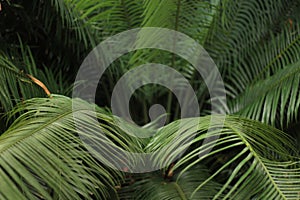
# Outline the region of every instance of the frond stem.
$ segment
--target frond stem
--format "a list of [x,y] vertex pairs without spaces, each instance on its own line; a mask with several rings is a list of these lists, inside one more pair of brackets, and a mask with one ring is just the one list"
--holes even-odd
[[43,82],[42,82],[36,78],[29,74],[26,74],[33,82],[42,88],[47,95],[48,97],[52,98],[51,95],[50,91],[48,89]]
[[175,187],[182,200],[187,200],[187,198],[184,193],[182,189],[180,187],[175,181],[173,184]]

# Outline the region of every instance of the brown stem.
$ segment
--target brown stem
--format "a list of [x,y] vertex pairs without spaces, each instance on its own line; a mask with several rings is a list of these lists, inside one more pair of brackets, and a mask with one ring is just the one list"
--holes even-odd
[[44,90],[48,97],[52,98],[51,95],[50,91],[48,89],[44,84],[45,83],[43,83],[39,80],[31,75],[27,74],[26,74],[33,82],[39,86]]

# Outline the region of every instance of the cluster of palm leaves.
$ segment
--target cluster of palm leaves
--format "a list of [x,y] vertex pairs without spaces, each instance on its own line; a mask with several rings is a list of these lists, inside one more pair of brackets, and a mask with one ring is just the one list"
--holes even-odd
[[[129,0],[84,0],[16,1],[5,0],[0,2],[0,169],[0,199],[239,199],[300,199],[300,124],[299,119],[300,91],[300,1],[296,0]],[[73,88],[87,84],[88,80],[74,82],[78,70],[84,59],[95,46],[107,38],[121,32],[140,27],[158,27],[172,29],[186,34],[205,48],[218,67],[225,85],[227,98],[224,106],[227,116],[214,115],[211,111],[211,100],[204,80],[190,64],[180,57],[164,51],[144,49],[129,53],[121,57],[110,66],[98,84],[96,105],[78,98],[71,98]],[[121,119],[116,123],[117,117],[112,115],[110,108],[111,95],[115,85],[123,74],[144,63],[163,63],[179,71],[189,82],[196,94],[200,110],[200,117],[180,119],[180,106],[170,91],[158,85],[146,85],[136,91],[131,100],[131,113],[136,125]],[[161,170],[142,173],[130,173],[130,166],[124,167],[122,171],[111,167],[111,158],[118,157],[106,144],[124,151],[139,153],[157,152],[150,163],[144,163],[145,170],[155,166]],[[148,110],[154,102],[165,106],[167,113],[165,126],[157,128],[148,115]],[[144,130],[155,130],[155,134],[148,138],[133,137],[129,132],[140,133]],[[79,121],[74,122],[74,114],[81,117]],[[133,157],[128,163],[140,162]],[[223,122],[212,124],[211,119]],[[83,137],[92,143],[84,143]],[[96,111],[92,115],[90,109]],[[127,133],[123,126],[128,127]],[[77,126],[84,127],[84,131]]]

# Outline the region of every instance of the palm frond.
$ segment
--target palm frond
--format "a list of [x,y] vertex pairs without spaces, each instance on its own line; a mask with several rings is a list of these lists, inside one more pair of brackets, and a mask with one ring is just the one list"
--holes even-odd
[[138,0],[123,0],[117,1],[111,0],[109,1],[105,1],[105,13],[101,12],[95,12],[95,14],[89,16],[88,21],[90,23],[94,26],[96,30],[101,30],[102,40],[109,36],[115,35],[115,34],[135,28],[137,28],[141,25],[142,21],[142,11],[143,13],[142,1]]
[[[179,177],[192,167],[201,162],[207,162],[208,159],[223,152],[227,155],[220,166],[213,170],[212,175],[208,178],[195,189],[193,195],[213,179],[221,175],[227,177],[221,188],[218,192],[212,199],[218,199],[224,195],[224,199],[233,197],[242,197],[246,199],[256,198],[289,199],[295,199],[299,198],[300,184],[299,180],[300,176],[299,159],[291,155],[296,155],[296,150],[292,141],[286,134],[274,128],[255,121],[229,116],[225,119],[224,126],[221,122],[223,117],[213,116],[216,121],[210,125],[212,117],[208,116],[198,119],[184,119],[180,124],[176,122],[161,129],[149,144],[148,148],[149,152],[158,151],[153,158],[153,164],[163,167],[172,163],[174,158],[180,156],[173,169],[175,171],[182,166],[184,169],[180,171]],[[201,145],[201,142],[206,138],[216,138],[212,140]],[[183,155],[183,153],[191,144],[195,147]],[[232,151],[232,155],[227,153]],[[230,172],[225,172],[230,168]],[[209,127],[210,131],[206,133]]]
[[0,57],[0,77],[1,82],[0,87],[1,92],[0,95],[0,101],[2,108],[6,111],[11,110],[14,105],[19,102],[25,99],[28,99],[35,96],[40,96],[43,92],[23,71],[14,65],[10,58],[3,54],[1,54]]
[[[60,199],[89,199],[93,197],[99,199],[107,197],[109,189],[114,191],[114,186],[119,183],[115,178],[121,178],[121,174],[117,172],[104,167],[96,158],[92,156],[79,136],[82,133],[76,127],[73,118],[74,113],[81,113],[81,123],[89,130],[94,130],[88,127],[95,127],[95,122],[89,114],[85,111],[93,106],[79,100],[72,100],[66,97],[54,95],[52,99],[33,99],[26,101],[18,106],[12,114],[17,113],[21,111],[25,113],[15,120],[13,124],[0,138],[0,177],[1,181],[0,194],[5,199],[34,199],[38,198],[51,199],[56,196]],[[105,112],[98,109],[98,119],[102,121],[101,130],[112,137],[116,137],[110,130],[107,125],[111,119]],[[95,142],[93,132],[89,136],[88,134],[83,138],[88,138]],[[77,104],[77,110],[73,112],[72,107],[72,102]],[[93,131],[98,131],[101,129],[97,128]],[[120,143],[125,147],[125,143]]]
[[144,20],[142,24],[145,27],[156,27],[167,28],[182,32],[188,35],[197,41],[202,44],[206,37],[208,30],[213,19],[213,15],[216,11],[216,6],[218,5],[218,1],[211,2],[209,1],[197,1],[173,0],[171,1],[145,1],[144,6]]
[[[93,30],[88,26],[84,23],[84,20],[82,20],[81,15],[83,14],[83,10],[77,9],[76,4],[77,3],[72,1],[66,0],[67,1],[61,0],[53,0],[50,2],[60,16],[62,20],[62,27],[59,28],[67,28],[71,29],[75,31],[76,38],[82,42],[83,42],[86,47],[90,47],[91,43],[95,45],[95,39],[97,39],[93,37]],[[43,14],[45,21],[46,28],[47,27],[49,27],[49,31],[51,28],[51,24],[52,26],[54,22],[52,16],[47,13],[50,9],[45,9]]]
[[209,170],[204,166],[196,166],[183,173],[181,177],[177,179],[178,174],[173,177],[169,179],[164,178],[164,177],[161,173],[149,174],[148,178],[145,174],[142,180],[138,180],[133,184],[129,186],[123,188],[118,192],[121,199],[139,199],[141,200],[148,199],[154,200],[159,199],[166,200],[170,199],[174,200],[201,199],[211,199],[215,196],[222,185],[220,183],[212,181],[196,193],[193,198],[191,196],[194,190],[203,182],[210,177]]
[[231,113],[236,113],[242,116],[257,120],[266,123],[279,126],[282,128],[287,126],[293,121],[297,121],[298,119],[299,107],[300,103],[299,98],[300,65],[300,61],[293,64],[285,66],[282,70],[276,72],[276,74],[247,87],[244,93],[235,100],[231,101],[230,104]]
[[[199,1],[172,0],[170,1],[144,1],[144,9],[142,27],[152,27],[167,28],[184,33],[192,38],[197,42],[201,44],[204,42],[207,36],[209,28],[213,20],[213,15],[216,11],[219,1],[209,2],[211,1]],[[207,95],[203,93],[207,91],[202,89],[205,87],[204,82],[197,73],[195,68],[180,56],[172,54],[169,52],[156,49],[142,49],[144,50],[139,50],[130,58],[129,63],[131,69],[142,64],[149,63],[159,63],[164,64],[177,70],[188,80],[193,80],[191,85],[195,86],[199,100],[204,102]],[[156,99],[163,99],[166,105],[166,111],[175,118],[178,118],[179,109],[171,106],[176,103],[175,99],[169,91],[153,85],[145,86],[135,93],[135,97],[142,102],[146,102],[144,107],[147,107],[148,102],[153,102],[158,100]],[[167,37],[160,35],[159,30],[156,34],[146,35],[140,35],[138,42],[145,44],[164,44],[163,39],[168,39]],[[186,87],[181,81],[177,81],[170,77],[174,82],[178,83],[179,87]],[[193,49],[192,47],[189,49],[193,55]],[[196,77],[200,80],[195,80],[195,73]]]
[[[45,68],[45,73],[37,67],[31,51],[29,47],[25,45],[20,40],[20,46],[15,49],[10,49],[7,54],[3,53],[0,54],[0,77],[2,83],[0,87],[1,91],[0,100],[0,104],[5,112],[11,110],[13,106],[20,102],[33,97],[41,97],[46,96],[45,92],[33,79],[37,79],[46,85],[44,89],[50,90],[50,92],[55,92],[63,94],[67,94],[68,87],[66,86],[67,82],[65,82],[66,78],[61,73],[61,71],[53,72]],[[19,54],[18,49],[20,52]]]
[[101,2],[97,1],[85,1],[81,0],[71,1],[67,0],[63,1],[59,0],[53,0],[52,3],[60,14],[61,18],[65,21],[67,27],[75,30],[77,38],[78,39],[84,42],[86,46],[90,46],[91,43],[93,48],[99,42],[105,38],[105,37],[113,35],[119,32],[138,27],[141,23],[142,18],[141,17],[142,11],[141,0],[136,0],[132,1],[124,0],[117,1],[109,0]]
[[234,71],[236,66],[239,66],[240,60],[247,57],[252,48],[263,42],[269,38],[270,32],[276,34],[278,33],[278,28],[281,29],[283,24],[289,19],[288,11],[293,9],[299,5],[294,1],[277,0],[275,1],[271,0],[263,1],[256,0],[250,2],[246,0],[240,1],[221,1],[220,8],[216,14],[214,24],[204,45],[207,50],[218,66],[222,71],[230,74],[230,71]]
[[280,34],[275,37],[271,35],[269,40],[266,40],[262,45],[258,44],[258,46],[253,48],[249,53],[250,54],[246,57],[239,60],[240,65],[236,67],[237,71],[232,71],[228,79],[232,87],[236,88],[236,91],[230,91],[234,94],[237,95],[243,92],[247,86],[267,77],[274,75],[278,71],[282,69],[288,65],[296,62],[300,60],[299,54],[300,48],[300,38],[299,34],[300,26],[295,22],[292,29],[287,25]]

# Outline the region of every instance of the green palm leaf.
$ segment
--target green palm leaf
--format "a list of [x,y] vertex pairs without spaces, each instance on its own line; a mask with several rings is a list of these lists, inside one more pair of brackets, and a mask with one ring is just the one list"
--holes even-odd
[[[87,48],[91,46],[93,47],[104,38],[115,34],[119,32],[134,28],[140,25],[142,20],[141,16],[142,12],[142,7],[141,5],[142,1],[138,0],[131,1],[125,0],[116,1],[112,0],[102,1],[103,2],[95,1],[89,1],[77,0],[73,1],[65,0],[53,0],[51,3],[54,5],[61,18],[65,23],[65,27],[75,30],[77,39],[84,42]],[[46,14],[44,16],[52,17]]]
[[[0,195],[2,199],[34,199],[38,198],[51,199],[55,197],[59,199],[80,199],[85,198],[89,199],[93,196],[98,199],[107,197],[109,189],[113,191],[113,187],[118,183],[115,178],[121,178],[119,173],[104,167],[88,152],[87,147],[78,136],[80,130],[76,128],[73,118],[72,103],[71,99],[61,96],[54,95],[52,99],[33,99],[26,101],[18,106],[14,113],[25,111],[0,138],[0,178],[1,180]],[[104,131],[104,133],[116,138],[111,128],[107,126],[111,119],[104,111],[99,109],[97,114],[102,123],[101,127],[95,128],[90,135],[86,134],[85,138],[89,137],[96,145],[101,143],[94,136],[95,131]],[[95,120],[85,111],[93,106],[79,100],[72,101],[81,107],[74,112],[81,114],[81,123],[86,127],[95,127]],[[120,140],[115,141],[127,149],[131,149],[125,143]],[[109,152],[111,157],[114,152]],[[97,153],[92,154],[97,156]]]
[[[4,111],[8,111],[12,109],[13,106],[20,102],[33,97],[42,97],[47,95],[46,87],[50,92],[54,92],[64,94],[69,94],[73,86],[74,85],[68,86],[65,77],[60,70],[56,72],[48,70],[45,66],[45,71],[43,71],[37,67],[31,51],[29,47],[25,45],[20,41],[20,46],[16,49],[10,49],[6,54],[0,51],[0,78],[1,82],[0,87],[0,105]],[[40,84],[40,87],[33,78],[40,80],[45,86],[46,88],[42,88]],[[19,49],[21,53],[17,53]]]
[[271,39],[264,42],[263,45],[258,44],[258,46],[253,48],[247,57],[240,59],[239,64],[236,71],[232,71],[230,77],[229,75],[230,82],[237,91],[230,91],[236,95],[244,92],[245,89],[248,85],[253,84],[260,80],[276,74],[276,72],[282,69],[288,65],[296,62],[300,60],[299,54],[300,48],[300,38],[298,33],[300,28],[299,24],[294,24],[294,27],[291,29],[288,25],[278,36],[272,36]]
[[[213,170],[212,175],[196,187],[192,196],[196,195],[196,192],[200,190],[213,179],[221,175],[227,177],[221,188],[218,192],[212,199],[220,199],[224,194],[224,199],[233,197],[238,200],[240,196],[246,199],[256,198],[261,199],[295,199],[299,198],[300,184],[300,173],[299,160],[291,155],[296,155],[296,150],[292,141],[286,134],[269,126],[251,120],[228,116],[225,121],[224,125],[217,120],[222,121],[222,118],[215,116],[215,122],[210,126],[210,116],[198,119],[184,119],[179,130],[179,122],[175,122],[161,129],[149,144],[147,149],[150,151],[158,151],[153,159],[153,163],[162,167],[170,164],[175,157],[182,156],[175,165],[173,170],[184,167],[179,173],[179,177],[195,165],[201,162],[205,162],[209,159],[223,152],[228,155],[225,158],[222,165]],[[220,138],[205,143],[201,145],[202,140],[209,137]],[[191,144],[196,147],[182,155],[182,154]],[[176,142],[170,142],[175,139]],[[231,169],[228,173],[227,169]],[[209,132],[205,133],[210,128]],[[211,152],[206,152],[211,149]],[[167,149],[164,148],[168,145]]]
[[259,81],[253,85],[248,86],[243,94],[235,100],[231,102],[231,113],[237,113],[242,116],[261,121],[268,124],[277,125],[281,127],[287,126],[291,121],[297,121],[298,117],[298,112],[300,103],[299,98],[300,65],[300,61],[295,63],[287,66],[280,70],[275,74],[263,80]]
[[[238,2],[232,1],[222,1],[219,9],[215,16],[214,24],[210,32],[209,36],[205,42],[204,46],[221,70],[229,74],[235,71],[242,61],[246,62],[251,55],[252,48],[257,48],[257,46],[270,39],[270,34],[278,34],[284,26],[286,22],[290,17],[291,13],[296,12],[295,8],[300,7],[296,1],[289,1],[281,0],[251,1],[243,0]],[[273,47],[274,50],[277,49]]]
[[216,7],[219,1],[213,1],[215,2],[196,0],[198,1],[174,0],[169,1],[144,1],[144,20],[142,24],[145,27],[158,27],[167,28],[182,32],[197,40],[201,45],[205,39],[213,19],[213,16],[216,11]]
[[149,174],[149,178],[145,175],[143,179],[136,182],[134,184],[121,189],[119,192],[120,198],[127,199],[149,199],[154,200],[159,199],[166,200],[170,199],[174,200],[201,199],[212,199],[214,195],[218,192],[222,185],[218,182],[212,181],[196,193],[193,198],[191,196],[194,190],[203,182],[210,177],[209,170],[204,166],[197,166],[183,173],[181,177],[177,179],[178,175],[177,173],[172,179],[165,179],[161,173],[155,173]]
[[33,82],[23,71],[14,65],[10,58],[2,53],[0,56],[0,83],[1,81],[0,88],[0,103],[3,109],[3,110],[7,111],[11,109],[18,102],[22,100],[30,98],[34,96],[40,96],[43,91],[36,85]]
[[[23,2],[17,3],[8,0],[0,2],[1,21],[4,25],[0,37],[4,44],[0,48],[0,110],[5,113],[17,104],[13,111],[6,115],[8,119],[17,119],[0,137],[0,199],[115,199],[117,195],[125,199],[300,199],[300,160],[293,139],[267,124],[286,129],[299,120],[299,26],[299,1],[289,0],[241,0],[237,1],[223,0],[102,0],[60,0]],[[51,92],[64,93],[70,92],[77,67],[90,49],[109,36],[132,28],[149,26],[169,28],[185,33],[204,46],[219,68],[231,98],[229,102],[230,112],[240,117],[227,116],[225,122],[222,116],[210,116],[176,121],[158,130],[157,134],[145,139],[136,139],[135,136],[146,136],[156,131],[154,122],[141,128],[112,115],[108,111],[78,99],[55,95],[50,98],[29,99],[46,95],[43,91],[27,73],[43,82]],[[207,89],[202,79],[187,62],[175,55],[158,50],[143,49],[123,56],[109,68],[102,81],[100,96],[101,105],[110,105],[102,102],[104,95],[110,103],[110,94],[119,78],[127,71],[140,64],[152,62],[165,64],[176,69],[188,79],[196,92],[202,114],[209,113],[210,104]],[[135,93],[132,103],[135,107],[133,119],[146,124],[149,120],[147,109],[154,100],[165,103],[171,121],[181,114],[178,106],[174,105],[172,93],[164,89],[147,85]],[[160,167],[164,170],[143,174],[123,174],[114,169],[118,166],[128,173],[138,163],[149,169]],[[145,153],[154,152],[152,166],[134,157],[122,157],[122,151]],[[154,34],[140,41],[160,44],[162,37]],[[15,32],[29,45],[17,44]],[[146,70],[140,77],[147,78]],[[297,124],[294,128],[297,135]]]

